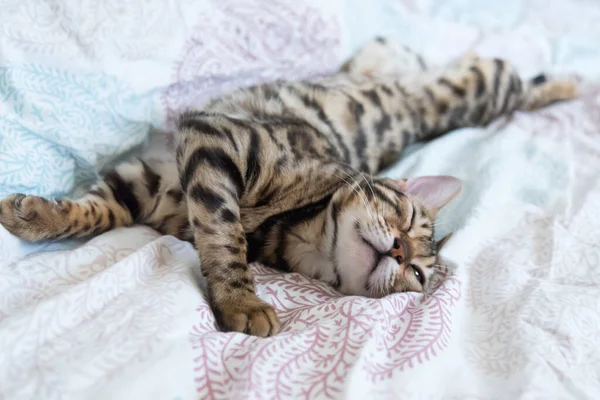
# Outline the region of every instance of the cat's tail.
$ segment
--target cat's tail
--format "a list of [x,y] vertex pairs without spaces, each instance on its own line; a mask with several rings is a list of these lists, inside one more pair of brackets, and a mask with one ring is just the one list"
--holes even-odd
[[177,173],[173,165],[160,169],[153,169],[141,160],[120,165],[105,175],[85,196],[77,200],[62,199],[50,200],[41,197],[18,194],[11,195],[0,202],[0,222],[8,231],[25,240],[33,242],[92,236],[120,227],[130,226],[137,223],[147,224],[166,234],[171,234],[181,238],[187,231],[187,214],[177,179]]

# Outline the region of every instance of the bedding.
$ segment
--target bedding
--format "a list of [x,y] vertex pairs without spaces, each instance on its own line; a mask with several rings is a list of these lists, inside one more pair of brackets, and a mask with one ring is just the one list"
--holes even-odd
[[500,2],[413,0],[354,0],[316,1],[266,0],[32,1],[0,0],[0,198],[15,191],[48,196],[78,195],[101,171],[133,153],[168,160],[173,146],[173,121],[178,111],[234,88],[277,78],[295,79],[330,73],[363,41],[376,34],[394,35],[435,62],[446,62],[468,50],[509,59],[524,73],[576,74],[581,82],[581,98],[529,114],[519,112],[483,128],[461,129],[428,143],[414,146],[385,175],[400,177],[447,173],[465,180],[463,194],[439,214],[438,235],[456,232],[442,253],[446,267],[432,296],[408,293],[373,299],[342,296],[318,281],[253,265],[259,296],[275,307],[282,322],[282,333],[268,340],[217,331],[203,292],[199,261],[191,245],[140,226],[112,231],[90,240],[38,245],[23,244],[0,226],[0,399],[129,399],[258,398],[593,399],[600,393],[600,144],[600,4],[589,0],[566,1],[508,0]]

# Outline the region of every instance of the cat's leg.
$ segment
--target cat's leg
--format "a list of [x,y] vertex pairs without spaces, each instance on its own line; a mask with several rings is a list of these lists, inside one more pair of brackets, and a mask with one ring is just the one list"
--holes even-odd
[[241,218],[240,206],[263,178],[265,165],[262,160],[267,154],[266,141],[259,131],[253,129],[242,136],[231,133],[241,129],[218,117],[205,119],[202,113],[189,113],[183,115],[180,122],[180,143],[177,150],[177,161],[183,193],[187,201],[188,216],[195,246],[200,257],[202,274],[207,279],[208,299],[218,324],[222,330],[242,332],[261,337],[275,335],[280,330],[280,323],[272,307],[257,297],[252,272],[247,263],[247,244]]
[[542,75],[529,79],[522,79],[508,62],[498,59],[487,59],[470,55],[441,70],[430,71],[423,75],[423,79],[407,81],[400,77],[391,75],[382,79],[365,80],[349,87],[346,92],[359,107],[360,113],[352,113],[365,140],[366,146],[361,152],[364,156],[362,170],[373,173],[379,171],[397,160],[404,148],[415,141],[432,139],[454,129],[485,125],[497,117],[515,110],[533,110],[558,101],[572,99],[576,94],[576,85],[568,80],[552,79]]
[[437,136],[456,128],[485,125],[500,116],[515,110],[534,110],[556,102],[571,99],[576,96],[576,84],[570,80],[553,79],[542,75],[529,79],[524,79],[519,76],[513,66],[505,60],[481,58],[472,56],[423,84],[405,88],[399,87],[405,97],[405,102],[411,102],[417,111],[417,139],[425,139]]
[[189,236],[183,198],[178,184],[175,166],[153,169],[141,160],[120,165],[110,172],[83,197],[76,200],[65,199],[49,200],[41,197],[18,194],[11,195],[0,202],[0,222],[8,231],[25,240],[33,242],[92,236],[119,227],[129,226],[135,223],[147,224],[166,234],[170,234],[184,239]]
[[[252,272],[248,265],[248,243],[245,235],[255,233],[253,239],[263,238],[266,242],[265,247],[284,249],[285,227],[300,223],[328,203],[332,193],[348,174],[338,163],[324,161],[330,148],[319,132],[307,124],[297,123],[290,127],[286,124],[252,122],[222,115],[203,112],[184,113],[179,123],[180,141],[177,151],[177,164],[180,172],[181,186],[187,200],[188,214],[196,248],[200,259],[202,272],[207,282],[208,298],[219,326],[222,330],[243,332],[262,337],[274,335],[280,330],[280,324],[272,307],[257,297]],[[256,250],[259,259],[284,268],[283,255],[278,252],[268,259],[261,257],[265,251],[257,245]],[[264,235],[280,228],[277,235],[268,241]],[[277,221],[268,219],[275,215],[281,215]]]

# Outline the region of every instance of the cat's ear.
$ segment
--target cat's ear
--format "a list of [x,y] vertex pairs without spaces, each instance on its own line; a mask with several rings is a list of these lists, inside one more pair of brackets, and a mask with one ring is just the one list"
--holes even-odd
[[448,203],[459,194],[462,188],[462,181],[456,178],[448,176],[425,176],[416,178],[402,179],[396,181],[399,186],[401,191],[410,196],[419,199],[428,211],[434,220],[440,209]]
[[438,241],[437,241],[436,246],[438,253],[443,247],[449,240],[452,237],[452,233],[450,233]]

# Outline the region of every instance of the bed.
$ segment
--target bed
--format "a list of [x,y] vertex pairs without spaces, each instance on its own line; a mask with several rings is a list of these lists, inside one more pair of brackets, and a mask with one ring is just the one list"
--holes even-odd
[[282,333],[268,340],[218,331],[204,296],[198,258],[190,245],[140,226],[112,231],[90,240],[38,245],[24,244],[0,227],[0,399],[286,399],[291,398],[348,399],[596,399],[600,391],[600,15],[600,3],[592,0],[506,0],[499,2],[420,0],[343,1],[285,0],[12,1],[0,2],[0,197],[15,192],[52,196],[81,194],[99,172],[131,154],[143,153],[147,158],[169,159],[173,145],[173,121],[178,111],[234,88],[277,78],[295,79],[331,73],[361,42],[378,33],[396,37],[435,62],[445,62],[468,50],[510,59],[524,75],[543,71],[560,75],[576,75],[582,86],[579,99],[529,114],[515,113],[484,128],[458,130],[427,144],[416,146],[384,174],[397,177],[447,173],[465,180],[462,195],[439,215],[438,235],[455,232],[443,252],[446,268],[432,297],[407,292],[376,300],[342,296],[320,282],[254,265],[259,296],[274,306],[282,322]]

